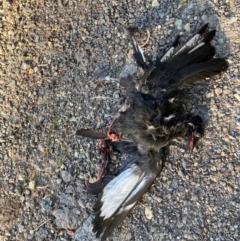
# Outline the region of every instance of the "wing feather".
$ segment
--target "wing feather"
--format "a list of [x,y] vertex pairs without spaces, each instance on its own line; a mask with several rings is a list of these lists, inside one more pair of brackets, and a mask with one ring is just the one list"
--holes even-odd
[[102,234],[101,241],[105,240],[116,226],[124,219],[146,191],[150,186],[156,177],[159,173],[162,167],[159,163],[163,160],[160,160],[158,155],[153,156],[155,157],[149,158],[146,153],[140,156],[138,152],[138,159],[128,161],[129,165],[114,179],[106,186],[101,196],[94,206],[94,211],[97,213],[95,218],[93,232],[96,232],[96,236],[98,237]]

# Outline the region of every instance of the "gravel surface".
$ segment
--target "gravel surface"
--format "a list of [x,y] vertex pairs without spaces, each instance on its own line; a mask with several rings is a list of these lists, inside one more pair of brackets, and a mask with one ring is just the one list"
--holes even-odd
[[[218,30],[214,41],[218,56],[227,58],[231,65],[226,74],[185,91],[187,96],[183,104],[187,111],[200,114],[206,122],[206,134],[192,155],[184,153],[184,142],[176,141],[171,145],[169,157],[163,172],[133,211],[113,233],[108,240],[165,240],[211,240],[239,240],[240,232],[240,152],[239,148],[240,118],[240,2],[236,0],[158,0],[136,1],[124,0],[85,0],[5,0],[0,2],[0,96],[0,123],[1,127],[0,140],[0,240],[73,240],[85,241],[96,240],[91,231],[92,207],[96,197],[87,194],[83,184],[86,179],[94,179],[98,169],[97,142],[75,136],[76,129],[85,127],[90,128],[107,127],[117,112],[119,102],[124,93],[117,82],[104,80],[106,76],[117,78],[126,64],[130,47],[122,26],[135,27],[135,36],[141,45],[146,41],[148,29],[151,34],[150,42],[144,47],[145,52],[154,57],[168,46],[179,32],[184,41],[206,21]],[[120,165],[119,161],[109,167],[112,173],[116,173]]]

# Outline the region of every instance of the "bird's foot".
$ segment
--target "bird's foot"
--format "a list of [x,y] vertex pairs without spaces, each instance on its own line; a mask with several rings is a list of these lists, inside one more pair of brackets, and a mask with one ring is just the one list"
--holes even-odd
[[193,153],[192,152],[196,144],[200,137],[198,136],[200,135],[197,135],[193,133],[192,133],[188,141],[187,146],[186,148],[189,153]]
[[122,134],[122,133],[117,134],[116,132],[112,131],[112,127],[116,119],[115,117],[111,124],[109,128],[107,134],[107,138],[106,136],[105,140],[109,140],[113,142],[119,142],[121,140]]
[[96,179],[101,180],[105,174],[107,165],[110,160],[111,148],[111,143],[114,142],[118,142],[121,140],[122,134],[118,134],[112,131],[111,131],[113,123],[114,123],[115,119],[114,119],[109,128],[106,138],[101,140],[99,144],[99,153],[101,157],[100,161],[101,165],[101,168]]
[[98,180],[101,180],[105,173],[107,165],[110,160],[110,152],[111,154],[110,144],[111,140],[107,138],[104,139],[100,141],[99,146],[99,153],[101,157],[100,159],[100,163],[101,167],[97,177]]

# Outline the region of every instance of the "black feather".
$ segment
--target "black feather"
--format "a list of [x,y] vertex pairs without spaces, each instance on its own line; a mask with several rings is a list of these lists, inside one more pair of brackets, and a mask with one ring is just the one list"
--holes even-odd
[[145,61],[145,58],[142,52],[140,47],[137,43],[133,36],[130,34],[129,30],[125,28],[125,31],[127,35],[128,36],[134,51],[133,56],[138,66],[146,70],[147,68],[148,70],[148,67]]
[[204,63],[192,65],[182,70],[180,74],[182,78],[181,81],[180,80],[182,86],[186,86],[191,85],[195,83],[200,80],[204,79],[204,78],[213,76],[219,74],[224,71],[226,71],[228,67],[228,62],[227,64],[226,60],[220,58],[216,58]]
[[[174,138],[181,137],[190,140],[192,145],[200,137],[204,134],[204,125],[201,117],[186,113],[181,108],[181,104],[174,103],[169,99],[174,97],[180,92],[182,88],[192,85],[205,78],[219,74],[229,68],[226,60],[219,58],[214,58],[215,52],[215,48],[210,43],[215,34],[215,30],[205,33],[209,24],[205,24],[185,45],[180,46],[178,37],[167,53],[162,58],[157,60],[154,66],[148,68],[143,55],[135,39],[130,34],[128,30],[127,33],[133,46],[135,60],[145,71],[144,75],[140,77],[128,77],[120,80],[120,85],[126,88],[127,92],[126,103],[128,107],[116,118],[111,126],[111,131],[121,134],[123,141],[112,143],[113,150],[128,154],[129,158],[127,162],[123,164],[119,175],[108,183],[93,208],[96,213],[93,230],[96,234],[103,241],[110,235],[114,228],[118,226],[142,196],[162,170],[165,152],[165,148]],[[98,139],[107,137],[105,132],[97,133],[93,131],[82,129],[77,132],[77,134]],[[148,91],[147,94],[141,90],[146,87]],[[95,190],[99,189],[98,182]]]
[[201,27],[198,31],[197,33],[201,34],[202,35],[206,30],[209,24],[207,23]]

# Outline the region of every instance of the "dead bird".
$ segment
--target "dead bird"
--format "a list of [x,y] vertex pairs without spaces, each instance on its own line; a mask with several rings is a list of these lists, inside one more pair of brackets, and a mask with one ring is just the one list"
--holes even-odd
[[[177,37],[172,46],[167,50],[165,54],[149,65],[145,59],[143,52],[135,40],[127,30],[134,51],[133,56],[137,64],[144,70],[144,74],[139,77],[130,76],[120,79],[120,85],[126,89],[126,106],[113,121],[107,132],[100,132],[91,130],[81,129],[77,131],[78,135],[99,139],[101,139],[100,148],[106,145],[106,149],[102,149],[102,166],[99,177],[98,183],[88,185],[88,187],[94,194],[94,190],[100,191],[103,189],[102,193],[93,208],[96,213],[94,224],[93,232],[96,232],[96,237],[101,237],[102,241],[106,239],[117,225],[123,220],[146,191],[160,172],[166,157],[165,152],[165,147],[174,139],[178,137],[184,138],[188,140],[188,149],[192,151],[198,139],[202,137],[204,133],[204,127],[202,119],[200,116],[184,112],[180,107],[181,103],[175,103],[174,99],[184,88],[189,87],[207,77],[213,76],[227,70],[228,66],[226,60],[214,57],[215,53],[215,48],[210,43],[215,34],[215,30],[207,32],[208,23],[206,24],[191,38],[183,45],[179,45],[179,37]],[[104,177],[105,169],[109,160],[110,146],[121,152],[129,154],[129,160],[123,166],[119,175],[113,179]]]

